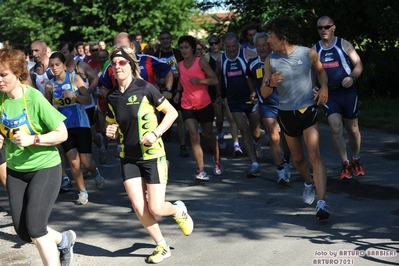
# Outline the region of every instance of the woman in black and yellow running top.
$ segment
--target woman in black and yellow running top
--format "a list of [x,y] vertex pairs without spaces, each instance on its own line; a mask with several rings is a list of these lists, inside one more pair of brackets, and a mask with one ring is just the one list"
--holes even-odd
[[[193,221],[187,213],[187,209],[182,201],[178,201],[173,204],[165,201],[165,195],[168,176],[168,168],[163,141],[160,137],[173,123],[177,116],[177,112],[157,88],[140,77],[140,70],[135,52],[131,47],[116,45],[112,50],[110,59],[114,74],[118,82],[118,86],[107,95],[107,118],[106,135],[112,139],[119,138],[121,146],[121,169],[124,186],[137,216],[143,226],[154,240],[157,245],[154,251],[146,260],[150,263],[158,263],[171,256],[170,248],[165,240],[155,217],[168,216],[172,215],[185,235],[190,235],[193,229]],[[156,111],[164,112],[165,116],[160,125],[157,120]]]

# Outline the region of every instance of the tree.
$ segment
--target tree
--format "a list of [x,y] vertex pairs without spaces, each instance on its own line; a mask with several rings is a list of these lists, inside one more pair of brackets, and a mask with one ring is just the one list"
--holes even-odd
[[117,32],[125,31],[132,34],[139,31],[143,34],[145,42],[150,42],[162,29],[168,29],[175,38],[186,33],[190,29],[195,28],[190,18],[195,12],[196,0],[177,0],[173,1],[165,0],[81,0],[66,1],[60,0],[49,1],[41,0],[22,1],[16,0],[2,0],[0,4],[0,40],[8,40],[12,43],[22,43],[28,46],[34,39],[42,39],[50,46],[54,48],[62,41],[70,41],[74,43],[78,41],[84,41],[97,42],[102,39],[111,44]]
[[69,11],[67,6],[55,1],[51,2],[50,5],[48,1],[38,0],[26,1],[11,0],[7,1],[1,1],[0,8],[0,41],[8,40],[12,43],[22,43],[26,45],[32,41],[37,39],[41,39],[49,43],[53,40],[59,39],[64,31],[64,22],[67,21],[66,15]]
[[[195,25],[191,21],[190,17],[195,14],[194,9],[197,6],[195,0],[177,0],[173,1],[165,0],[129,0],[125,1],[121,0],[114,1],[94,0],[72,0],[81,6],[80,11],[82,15],[76,20],[76,25],[71,27],[71,31],[77,31],[87,38],[98,40],[98,38],[103,39],[111,43],[117,32],[125,31],[131,34],[138,32],[142,33],[145,42],[149,42],[157,36],[161,30],[165,29],[169,30],[174,38],[186,34],[189,29],[195,28]],[[85,25],[85,27],[80,26]]]

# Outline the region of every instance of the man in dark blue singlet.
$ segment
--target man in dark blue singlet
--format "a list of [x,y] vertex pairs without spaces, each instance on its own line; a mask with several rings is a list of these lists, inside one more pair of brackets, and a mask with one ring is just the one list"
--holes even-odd
[[248,179],[262,175],[260,169],[257,159],[261,157],[262,153],[261,145],[260,118],[258,108],[258,104],[254,104],[251,100],[256,94],[248,85],[246,72],[248,60],[257,57],[257,54],[247,49],[239,48],[239,42],[238,37],[235,33],[229,32],[223,37],[223,41],[226,51],[217,60],[215,73],[220,78],[219,82],[220,86],[225,86],[227,93],[227,100],[230,110],[239,130],[240,130],[246,151],[248,156],[251,161],[251,166],[247,174]]
[[[321,40],[315,44],[313,48],[318,52],[319,57],[328,76],[329,97],[327,102],[323,107],[327,117],[332,133],[332,140],[335,147],[341,160],[342,166],[340,179],[350,179],[353,175],[362,177],[365,173],[360,161],[360,154],[361,136],[358,124],[358,101],[357,90],[355,83],[363,71],[363,65],[359,56],[352,45],[347,41],[334,35],[336,28],[333,20],[327,16],[322,16],[317,23],[317,27]],[[343,128],[344,124],[348,135],[349,144],[352,154],[352,160],[348,161],[346,142],[343,135]]]

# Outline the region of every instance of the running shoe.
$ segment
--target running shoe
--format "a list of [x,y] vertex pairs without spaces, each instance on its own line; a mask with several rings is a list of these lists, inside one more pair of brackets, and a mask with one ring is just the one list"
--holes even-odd
[[85,205],[88,201],[88,194],[83,192],[81,192],[78,194],[78,198],[75,203],[77,205]]
[[360,159],[352,159],[351,165],[352,165],[353,170],[353,174],[356,176],[364,176],[365,174],[365,172],[360,162]]
[[326,203],[324,200],[318,200],[316,208],[316,217],[320,220],[328,219],[330,215],[330,208]]
[[284,168],[286,172],[288,178],[292,177],[291,176],[291,172],[290,171],[291,167],[291,163],[289,162],[289,158],[288,160],[284,158],[283,157],[283,162]]
[[277,170],[278,175],[278,179],[277,183],[280,184],[289,183],[290,181],[289,177],[288,176],[285,168],[284,168],[280,170]]
[[189,157],[189,154],[185,145],[181,145],[183,146],[180,146],[180,157]]
[[204,172],[206,171],[201,170],[197,170],[197,175],[195,177],[195,182],[199,183],[201,182],[205,182],[210,180],[209,176]]
[[247,178],[253,178],[257,177],[261,175],[261,173],[259,165],[256,165],[252,164],[250,169],[248,173],[247,174]]
[[342,163],[342,165],[340,179],[348,179],[352,178],[352,169],[351,165],[348,160]]
[[316,193],[315,190],[314,183],[312,182],[309,186],[305,181],[304,185],[302,198],[304,203],[311,205],[314,201]]
[[94,179],[96,185],[99,190],[103,190],[105,186],[105,181],[103,177],[101,175],[98,168],[96,168],[96,177]]
[[62,234],[67,236],[69,241],[67,247],[63,249],[60,250],[60,262],[61,266],[68,266],[72,265],[73,259],[73,248],[76,241],[76,234],[73,230],[69,230],[62,233]]
[[188,214],[187,209],[183,201],[177,200],[173,205],[177,206],[179,210],[177,214],[174,217],[174,219],[181,229],[184,235],[189,236],[192,232],[194,228],[194,224],[192,219],[190,215]]
[[243,155],[243,151],[241,149],[239,145],[235,145],[234,148],[233,155],[235,156],[239,156]]
[[69,192],[72,187],[71,181],[70,180],[68,176],[64,176],[62,179],[61,186],[60,188],[61,192]]
[[165,245],[158,244],[151,255],[147,258],[147,263],[154,263],[154,264],[162,262],[165,259],[170,257],[171,255],[171,253],[169,245],[163,246]]
[[223,167],[221,163],[221,159],[218,160],[220,161],[216,161],[214,160],[215,165],[214,172],[215,175],[218,176],[222,175],[223,171]]

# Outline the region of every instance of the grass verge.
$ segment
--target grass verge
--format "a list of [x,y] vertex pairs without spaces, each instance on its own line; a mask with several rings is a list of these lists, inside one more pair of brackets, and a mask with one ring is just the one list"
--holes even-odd
[[[396,111],[399,106],[399,100],[386,97],[379,97],[371,99],[363,99],[359,100],[359,125],[360,129],[365,128],[388,133],[399,134],[399,119],[398,114]],[[322,107],[320,107],[319,112],[319,123],[327,123],[326,117]]]

